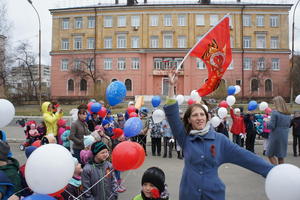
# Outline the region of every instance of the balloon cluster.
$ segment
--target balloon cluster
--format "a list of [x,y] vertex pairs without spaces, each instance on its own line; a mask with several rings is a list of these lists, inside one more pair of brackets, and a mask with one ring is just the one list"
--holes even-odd
[[88,110],[88,114],[87,119],[89,119],[91,113],[96,113],[102,118],[104,118],[105,117],[107,113],[107,109],[99,103],[97,102],[91,101],[87,104]]

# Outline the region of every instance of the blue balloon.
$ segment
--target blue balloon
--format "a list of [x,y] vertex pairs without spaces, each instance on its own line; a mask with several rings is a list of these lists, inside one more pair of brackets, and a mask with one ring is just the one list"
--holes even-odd
[[234,95],[236,90],[237,89],[233,86],[229,86],[227,91],[228,93],[228,95]]
[[35,194],[28,196],[23,199],[25,200],[55,200],[55,198],[48,195],[42,194]]
[[131,118],[130,118],[125,122],[124,127],[124,133],[125,137],[133,137],[139,134],[141,131],[143,127],[143,124],[141,119],[137,117],[133,117]]
[[256,109],[258,105],[256,101],[253,100],[249,102],[248,105],[248,110],[251,111],[255,110]]
[[91,106],[91,112],[96,113],[97,113],[101,110],[102,106],[100,103],[96,102],[97,103],[93,103]]
[[124,83],[120,81],[113,81],[113,82],[109,84],[109,85],[106,89],[106,98],[108,102],[111,106],[114,106],[118,104],[123,101],[123,100],[126,96],[126,87]]
[[161,100],[160,96],[153,96],[152,98],[152,102],[151,100],[153,107],[158,107],[160,105],[161,101]]

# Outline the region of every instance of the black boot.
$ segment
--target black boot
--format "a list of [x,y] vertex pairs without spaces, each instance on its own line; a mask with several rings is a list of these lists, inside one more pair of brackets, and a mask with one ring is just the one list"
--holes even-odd
[[180,153],[180,151],[177,151],[177,156],[178,154],[177,158],[179,159],[183,159]]

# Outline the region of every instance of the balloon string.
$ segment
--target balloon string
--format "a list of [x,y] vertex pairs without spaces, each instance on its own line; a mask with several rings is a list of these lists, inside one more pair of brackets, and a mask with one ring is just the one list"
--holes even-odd
[[28,187],[24,188],[23,189],[18,191],[11,195],[12,196],[17,194],[23,191],[24,190],[30,188]]
[[[131,176],[132,170],[129,171],[129,172],[123,180],[123,182],[124,184],[129,176],[130,174]],[[108,199],[109,200],[113,197],[113,192]],[[114,192],[116,192],[115,190]]]

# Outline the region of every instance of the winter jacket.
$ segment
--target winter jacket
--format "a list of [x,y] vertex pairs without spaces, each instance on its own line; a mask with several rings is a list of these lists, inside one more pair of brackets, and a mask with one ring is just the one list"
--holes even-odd
[[76,121],[72,123],[71,127],[71,131],[70,134],[69,139],[73,141],[73,149],[81,150],[84,149],[84,136],[90,134],[90,130],[89,132],[86,122],[82,121],[78,119]]
[[44,102],[42,105],[42,107],[43,119],[46,125],[47,129],[46,135],[51,133],[55,136],[57,136],[58,129],[57,125],[57,121],[62,118],[63,114],[61,111],[61,113],[57,112],[54,115],[52,112],[48,112],[48,106],[52,103],[48,102]]
[[230,131],[232,131],[230,132],[236,135],[240,135],[238,134],[243,133],[247,132],[245,130],[245,125],[243,116],[239,116],[239,117],[235,115],[233,109],[230,109],[230,114],[233,121],[232,126]]
[[155,123],[152,117],[150,119],[149,126],[151,131],[150,132],[150,137],[153,138],[161,138],[163,134],[163,130],[162,123],[163,122]]
[[7,200],[14,192],[14,187],[10,180],[9,179],[4,172],[0,171],[0,192],[2,195],[2,200]]
[[[83,195],[85,200],[117,200],[118,196],[118,194],[116,191],[118,186],[114,171],[110,172],[113,170],[111,162],[105,161],[101,163],[96,163],[92,161],[85,165],[81,176],[82,178],[83,191],[85,191],[101,179],[102,180],[87,192]],[[103,180],[102,178],[105,176],[106,176]]]
[[70,143],[69,138],[70,134],[70,130],[66,130],[61,136],[61,139],[63,143],[63,146],[67,148],[70,148]]
[[88,129],[92,132],[96,129],[94,128],[98,125],[101,125],[102,121],[100,118],[95,120],[96,119],[91,118],[93,119],[91,119],[87,121]]
[[62,139],[61,138],[62,134],[67,130],[63,127],[60,127],[58,130],[58,144],[62,145],[63,143]]
[[247,135],[248,134],[256,134],[256,127],[254,121],[255,123],[255,116],[252,114],[246,114],[244,117],[244,121]]
[[295,118],[291,120],[290,128],[291,127],[293,127],[293,136],[300,136],[300,117],[295,117]]

